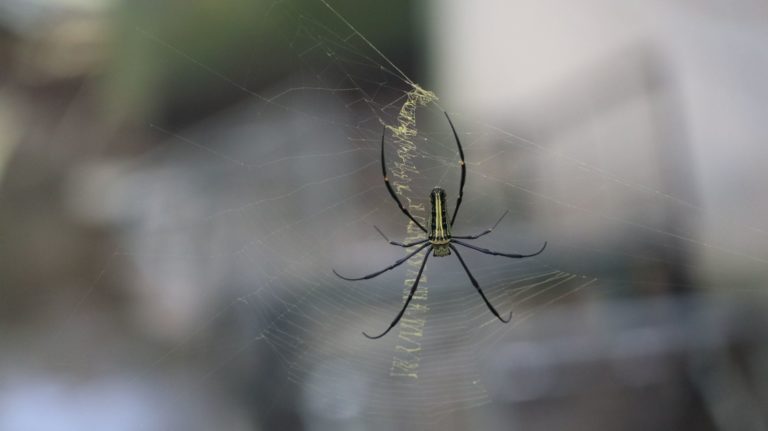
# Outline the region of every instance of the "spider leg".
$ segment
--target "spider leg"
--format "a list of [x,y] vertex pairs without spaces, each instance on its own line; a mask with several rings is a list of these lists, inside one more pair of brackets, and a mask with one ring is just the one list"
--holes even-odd
[[417,249],[404,257],[398,260],[392,265],[381,270],[365,276],[357,278],[351,278],[345,277],[341,275],[333,269],[333,273],[340,278],[350,281],[354,281],[365,280],[373,278],[379,275],[400,265],[422,250],[431,244],[428,243],[421,246]]
[[402,308],[398,314],[386,330],[382,333],[376,336],[371,336],[363,332],[364,336],[370,339],[378,339],[382,337],[388,333],[400,320],[404,314],[417,289],[421,276],[428,258],[431,252],[431,248],[427,252],[423,260],[417,275],[414,281],[410,291],[409,295],[404,304]]
[[423,231],[427,234],[427,231],[409,212],[403,205],[395,193],[389,181],[385,163],[384,148],[385,136],[386,128],[384,128],[382,132],[381,147],[381,162],[382,172],[387,189],[392,197],[396,202],[401,211],[419,227]]
[[422,244],[428,241],[428,239],[425,239],[405,244],[400,242],[394,241],[389,240],[389,239],[378,227],[374,225],[374,227],[383,238],[388,242],[393,245],[399,246],[405,248],[417,245]]
[[547,242],[545,242],[540,250],[534,253],[530,254],[519,254],[503,253],[491,250],[478,247],[458,240],[451,241],[456,243],[483,253],[491,255],[502,256],[512,258],[523,258],[532,257],[538,255],[543,252],[547,245]]
[[498,220],[492,227],[486,230],[479,234],[466,236],[452,236],[452,238],[467,239],[473,240],[481,237],[493,231],[499,224],[503,219],[509,212],[509,210],[507,210]]
[[478,282],[473,276],[458,251],[454,246],[449,244],[449,246],[455,253],[473,285],[481,296],[487,306],[492,313],[500,320],[504,323],[508,323],[512,316],[512,311],[506,320],[500,316],[500,315],[486,297],[484,293],[480,287]]
[[458,135],[452,122],[446,111],[444,113],[453,132],[456,142],[459,151],[461,172],[460,187],[459,193],[455,207],[454,212],[451,219],[450,226],[452,227],[454,223],[458,210],[462,202],[464,185],[465,185],[466,173],[466,167],[465,163],[463,150]]

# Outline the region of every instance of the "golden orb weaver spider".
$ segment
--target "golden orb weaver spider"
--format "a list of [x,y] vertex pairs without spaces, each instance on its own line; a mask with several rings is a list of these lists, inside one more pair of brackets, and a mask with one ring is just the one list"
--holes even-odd
[[374,227],[384,239],[391,244],[405,248],[419,246],[416,250],[398,260],[394,264],[379,271],[357,278],[344,277],[333,269],[333,273],[344,280],[355,281],[371,279],[402,264],[425,248],[430,247],[423,259],[416,277],[403,307],[387,329],[377,336],[370,336],[363,331],[363,335],[370,339],[378,339],[387,334],[400,320],[404,314],[417,289],[423,271],[430,253],[437,257],[447,256],[454,252],[473,285],[493,315],[504,323],[508,323],[512,315],[511,311],[507,319],[503,319],[487,298],[454,244],[460,245],[486,254],[518,259],[536,256],[544,251],[547,245],[546,241],[538,252],[526,255],[522,254],[503,253],[475,246],[460,240],[472,240],[477,239],[489,233],[496,228],[509,211],[504,213],[493,226],[478,234],[466,236],[454,236],[450,233],[462,201],[466,175],[466,168],[463,150],[458,135],[448,114],[444,112],[451,128],[459,151],[461,172],[459,193],[450,223],[447,222],[446,194],[442,188],[436,186],[430,193],[431,208],[430,227],[429,231],[411,215],[398,198],[389,182],[384,156],[385,128],[382,133],[381,144],[381,162],[382,172],[387,190],[403,213],[425,233],[429,238],[406,244],[390,240],[378,227]]

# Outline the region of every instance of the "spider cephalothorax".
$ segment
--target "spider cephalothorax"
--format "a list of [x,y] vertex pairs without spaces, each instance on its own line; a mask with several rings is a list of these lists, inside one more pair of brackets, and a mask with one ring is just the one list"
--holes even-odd
[[451,241],[450,227],[447,221],[446,200],[446,196],[445,192],[442,188],[436,187],[430,192],[431,210],[431,220],[429,236],[429,242],[432,246],[434,256],[446,256],[451,254],[449,245]]
[[370,336],[363,331],[364,336],[373,339],[380,338],[387,334],[401,319],[415,293],[431,250],[436,257],[447,256],[454,252],[473,285],[476,289],[491,312],[500,320],[505,323],[509,322],[511,315],[506,319],[502,318],[486,297],[479,285],[453,243],[487,254],[515,258],[524,258],[539,255],[546,247],[546,241],[539,251],[531,254],[517,254],[496,252],[461,241],[477,239],[489,233],[498,225],[508,212],[504,213],[494,226],[476,235],[462,236],[451,236],[451,230],[462,201],[466,175],[466,169],[463,150],[457,133],[447,113],[445,113],[457,144],[460,159],[459,163],[461,170],[460,188],[453,214],[449,224],[447,214],[445,192],[441,187],[435,187],[430,194],[431,204],[431,222],[429,231],[409,213],[398,198],[389,182],[386,167],[384,153],[384,142],[386,127],[382,133],[381,144],[381,165],[385,183],[388,191],[402,212],[419,228],[429,236],[425,239],[406,244],[395,241],[390,241],[378,227],[373,227],[391,244],[406,248],[418,246],[415,250],[388,267],[374,273],[358,278],[350,278],[342,276],[334,270],[334,274],[343,279],[353,281],[369,279],[373,278],[400,265],[424,249],[430,247],[423,259],[419,270],[403,307],[387,329],[382,333],[376,336]]

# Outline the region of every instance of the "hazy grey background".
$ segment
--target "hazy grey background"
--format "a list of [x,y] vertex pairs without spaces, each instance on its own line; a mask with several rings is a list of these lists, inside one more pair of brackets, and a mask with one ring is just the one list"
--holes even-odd
[[[758,1],[619,3],[601,0],[384,2],[258,1],[129,2],[73,0],[0,1],[0,430],[331,429],[688,429],[757,430],[768,428],[766,264],[768,260],[766,112],[768,97],[768,6]],[[427,320],[419,339],[417,379],[392,375],[403,342],[397,331],[374,343],[359,333],[383,328],[398,311],[406,268],[357,285],[334,278],[330,267],[351,275],[370,273],[403,255],[378,238],[373,223],[399,241],[405,236],[404,219],[385,193],[377,163],[381,122],[392,125],[409,88],[404,75],[441,98],[417,114],[419,155],[406,197],[416,203],[437,183],[455,195],[458,176],[452,138],[440,110],[450,111],[465,144],[469,171],[467,193],[455,231],[469,234],[489,227],[505,209],[512,213],[481,245],[500,250],[527,251],[547,240],[550,248],[536,260],[512,261],[467,252],[463,255],[499,310],[517,313],[509,326],[493,321],[455,259],[430,259],[423,288]],[[387,152],[394,167],[398,148],[390,142]]]

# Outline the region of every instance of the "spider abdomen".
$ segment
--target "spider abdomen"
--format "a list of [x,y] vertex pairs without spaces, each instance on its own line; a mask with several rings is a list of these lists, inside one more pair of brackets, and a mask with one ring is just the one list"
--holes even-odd
[[451,254],[451,252],[447,241],[446,243],[441,245],[433,243],[433,255],[437,257],[447,256]]
[[447,220],[447,215],[445,193],[443,189],[436,187],[430,192],[431,210],[431,220],[429,236],[429,240],[433,247],[434,256],[447,256],[451,254],[449,246],[451,239],[450,229]]

